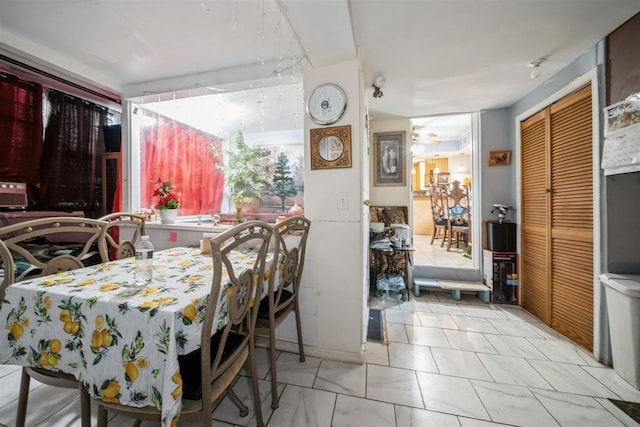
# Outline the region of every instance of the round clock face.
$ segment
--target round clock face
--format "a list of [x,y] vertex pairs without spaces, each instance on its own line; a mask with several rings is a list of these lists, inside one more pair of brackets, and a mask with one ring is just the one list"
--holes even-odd
[[346,96],[343,90],[337,85],[328,83],[320,85],[313,90],[307,102],[307,111],[311,119],[318,124],[325,125],[331,124],[337,122],[343,115],[346,109]]

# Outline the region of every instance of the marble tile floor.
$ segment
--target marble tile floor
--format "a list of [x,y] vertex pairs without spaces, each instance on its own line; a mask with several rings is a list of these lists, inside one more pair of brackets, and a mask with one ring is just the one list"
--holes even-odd
[[[515,306],[484,304],[474,296],[463,295],[462,301],[453,301],[448,294],[422,291],[420,297],[399,305],[385,305],[387,343],[367,342],[364,364],[347,363],[307,356],[306,363],[300,363],[296,354],[280,352],[278,356],[280,407],[275,411],[271,409],[268,360],[265,349],[258,349],[262,409],[267,426],[342,426],[393,427],[430,426],[484,427],[494,425],[530,426],[638,426],[607,398],[640,403],[640,392],[627,384],[611,369],[600,364],[589,354],[540,322],[525,311]],[[32,382],[27,425],[42,427],[79,426],[79,403],[76,391],[52,388]],[[20,370],[11,366],[0,366],[0,423],[14,426]],[[253,410],[246,418],[240,418],[235,407],[225,399],[214,409],[213,416],[215,426],[254,426]],[[250,402],[247,378],[241,377],[233,388],[245,402]],[[114,416],[109,423],[114,426],[130,425],[129,420]],[[142,426],[154,426],[158,424],[143,422]],[[189,427],[196,424],[180,423]]]
[[472,268],[473,264],[472,259],[462,255],[465,251],[461,248],[459,249],[452,245],[451,251],[446,251],[446,247],[440,247],[440,240],[436,240],[432,246],[430,243],[431,239],[431,235],[413,235],[413,242],[414,250],[413,255],[414,265],[435,266],[453,268]]

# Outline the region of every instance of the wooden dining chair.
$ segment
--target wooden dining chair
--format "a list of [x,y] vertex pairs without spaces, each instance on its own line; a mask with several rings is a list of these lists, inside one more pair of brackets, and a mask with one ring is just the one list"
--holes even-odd
[[448,225],[447,251],[449,251],[454,240],[458,249],[461,242],[465,245],[469,238],[470,233],[470,209],[468,193],[460,187],[460,182],[456,180],[452,182],[452,188],[449,192],[446,198],[447,205]]
[[[99,220],[75,217],[50,217],[18,223],[0,228],[0,239],[4,240],[0,250],[0,254],[6,251],[11,258],[9,262],[5,261],[6,252],[2,258],[4,274],[2,293],[3,299],[6,287],[15,281],[15,267],[19,258],[21,263],[27,263],[40,272],[42,276],[84,267],[83,260],[96,249],[102,262],[107,261],[107,253],[104,238],[106,231],[105,223]],[[24,367],[22,370],[16,421],[16,427],[25,427],[30,381],[31,377],[44,384],[56,387],[79,389],[81,409],[81,427],[91,427],[89,395],[84,386],[73,375],[41,367]],[[43,243],[38,244],[38,250],[33,246],[34,239],[45,239],[51,247],[52,253],[41,250]],[[64,254],[57,254],[56,248],[62,247],[62,242],[74,241],[74,250],[63,250]]]
[[2,240],[0,240],[0,270],[2,274],[1,278],[2,280],[0,283],[0,306],[2,305],[7,287],[14,282],[15,268],[13,262],[13,258],[9,250]]
[[[140,237],[145,234],[145,228],[146,216],[143,214],[123,212],[116,212],[104,216],[98,219],[108,223],[105,238],[110,259],[121,259],[135,256],[135,244]],[[129,239],[122,239],[122,228],[119,227],[130,228],[134,230],[133,236]]]
[[277,389],[277,376],[275,335],[277,327],[285,320],[290,313],[294,311],[296,324],[299,355],[300,362],[305,362],[299,305],[299,290],[304,264],[306,244],[311,223],[307,218],[296,216],[287,219],[274,226],[274,236],[275,244],[273,249],[275,253],[270,270],[267,295],[260,302],[256,327],[256,334],[268,336],[270,353],[272,408],[276,409],[279,405]]
[[[257,311],[255,296],[261,294],[267,255],[272,229],[268,224],[257,221],[249,221],[238,225],[211,239],[214,277],[202,326],[200,350],[178,357],[182,382],[182,408],[179,422],[196,422],[203,426],[211,426],[214,403],[226,395],[239,408],[241,417],[248,415],[248,409],[231,388],[245,363],[249,361],[253,406],[258,427],[263,425],[255,352],[254,334]],[[149,406],[138,408],[110,403],[95,399],[98,406],[98,427],[105,427],[107,423],[107,412],[113,412],[142,420],[161,421],[161,411]],[[240,250],[253,260],[252,267],[238,271],[238,265],[233,263],[229,253]],[[228,322],[216,331],[212,325],[218,325],[216,302],[224,298],[228,311]]]
[[[433,226],[432,238],[430,244],[433,244],[435,240],[439,238],[442,239],[441,247],[447,239],[448,229],[448,223],[444,198],[444,193],[442,189],[435,185],[431,185],[431,189],[430,196],[432,212]],[[439,235],[441,231],[443,235]]]

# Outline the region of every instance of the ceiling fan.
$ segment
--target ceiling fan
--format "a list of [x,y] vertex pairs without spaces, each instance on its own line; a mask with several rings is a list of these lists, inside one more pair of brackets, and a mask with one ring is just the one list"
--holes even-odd
[[441,142],[436,134],[431,132],[423,136],[420,134],[419,130],[423,128],[422,126],[412,126],[412,141],[414,144],[421,143],[431,145],[439,145]]

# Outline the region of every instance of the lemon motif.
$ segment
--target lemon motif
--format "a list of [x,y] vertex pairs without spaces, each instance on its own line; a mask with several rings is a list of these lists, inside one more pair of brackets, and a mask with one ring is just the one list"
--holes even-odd
[[102,335],[100,331],[96,330],[94,330],[92,334],[91,343],[91,347],[94,349],[99,349],[102,345]]
[[100,390],[100,394],[102,395],[105,402],[114,403],[118,403],[118,399],[117,396],[119,395],[121,387],[119,383],[115,381],[111,380],[106,387]]
[[141,295],[139,296],[142,298],[152,295],[158,292],[160,290],[157,288],[145,288]]
[[56,353],[56,354],[60,352],[62,346],[61,341],[57,339],[54,339],[50,341],[49,346],[51,353]]
[[140,303],[140,308],[156,308],[158,305],[158,301],[146,301],[141,304]]
[[40,358],[38,362],[39,365],[44,366],[48,365],[49,363],[49,357],[48,353],[44,352],[41,352],[40,354]]
[[109,330],[105,329],[101,331],[101,343],[103,347],[108,347],[111,345],[112,337]]
[[159,299],[158,302],[159,305],[166,305],[175,301],[175,298],[173,297],[166,297]]
[[183,312],[183,316],[188,319],[192,322],[194,321],[197,313],[197,310],[195,306],[191,304],[190,304],[185,307],[185,308]]
[[69,311],[67,310],[62,310],[60,313],[59,318],[62,322],[67,323],[71,321],[71,315]]
[[95,280],[93,279],[86,279],[74,285],[76,287],[82,287],[91,285],[95,283]]
[[186,279],[186,283],[192,284],[197,282],[201,280],[204,276],[202,275],[192,275]]
[[25,318],[21,320],[20,324],[24,327],[28,327],[30,323],[29,318]]
[[7,325],[7,328],[9,328],[10,334],[14,339],[15,340],[19,340],[22,336],[24,332],[24,327],[19,323],[13,323],[9,325]]
[[51,300],[49,296],[45,296],[44,299],[44,307],[48,310],[50,310],[52,305]]
[[63,328],[64,332],[71,335],[75,335],[78,331],[80,326],[80,322],[66,322]]
[[137,362],[135,362],[138,369],[144,369],[148,367],[149,365],[149,360],[145,357],[140,357],[140,358],[135,361]]
[[49,366],[53,367],[55,368],[58,364],[58,358],[50,354],[48,357],[48,362]]
[[181,396],[182,392],[182,385],[178,385],[171,393],[171,397],[172,396],[174,400],[179,400]]
[[134,362],[128,362],[126,363],[125,364],[125,373],[127,377],[131,383],[135,382],[138,378],[139,374],[139,372],[138,368]]
[[114,283],[109,283],[111,284],[105,284],[100,287],[100,291],[102,292],[106,292],[117,289],[120,287],[118,284]]
[[105,321],[103,316],[101,315],[97,315],[95,321],[96,329],[99,330],[103,329]]

